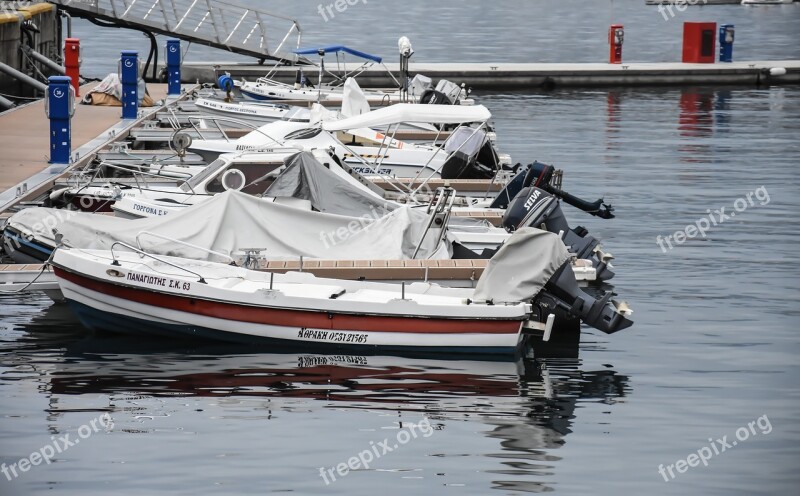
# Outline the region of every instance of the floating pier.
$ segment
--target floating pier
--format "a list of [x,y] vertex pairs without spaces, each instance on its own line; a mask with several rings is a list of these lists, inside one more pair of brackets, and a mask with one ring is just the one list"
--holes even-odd
[[[158,106],[142,109],[140,118],[132,120],[121,120],[121,108],[83,105],[77,105],[72,120],[73,159],[71,166],[49,163],[49,122],[45,114],[45,100],[41,100],[0,114],[0,148],[3,152],[0,156],[0,214],[18,201],[25,201],[49,189],[57,178],[72,168],[82,167],[92,159],[96,153],[113,142],[124,140],[130,131],[164,107]],[[166,85],[150,84],[148,90],[154,100],[164,100],[166,96]],[[87,93],[94,87],[94,83],[81,88],[82,94]]]
[[[800,60],[776,60],[772,61],[743,61],[727,63],[697,64],[675,62],[659,63],[624,62],[620,64],[596,63],[420,63],[411,65],[411,73],[427,75],[434,80],[447,79],[474,89],[487,90],[526,90],[539,88],[615,86],[710,85],[800,84]],[[184,81],[210,81],[227,72],[236,79],[255,80],[270,71],[274,72],[273,79],[290,84],[295,82],[298,67],[289,66],[276,68],[254,64],[194,63],[186,62],[182,68]],[[372,67],[357,78],[362,87],[392,87],[394,83],[383,67]],[[312,82],[318,79],[317,67],[304,67],[303,72]],[[386,64],[390,71],[399,75],[399,64]],[[358,64],[342,64],[346,70],[355,70]],[[782,72],[773,69],[785,69],[785,74],[777,75]]]

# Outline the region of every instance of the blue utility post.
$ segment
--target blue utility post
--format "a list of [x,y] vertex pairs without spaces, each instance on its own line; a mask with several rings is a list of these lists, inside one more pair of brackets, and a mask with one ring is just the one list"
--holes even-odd
[[120,78],[122,85],[123,92],[122,97],[122,103],[123,107],[122,116],[123,119],[136,119],[138,116],[138,107],[139,103],[138,92],[138,52],[134,51],[122,51],[121,55]]
[[719,26],[719,41],[720,45],[719,58],[719,62],[732,62],[733,47],[734,39],[734,25],[730,24],[724,24]]
[[61,164],[71,164],[71,120],[73,109],[74,98],[71,87],[71,78],[64,76],[50,76],[47,94],[47,116],[50,121],[50,163]]
[[167,60],[168,94],[169,95],[180,95],[181,87],[181,63],[180,40],[171,39],[166,42]]

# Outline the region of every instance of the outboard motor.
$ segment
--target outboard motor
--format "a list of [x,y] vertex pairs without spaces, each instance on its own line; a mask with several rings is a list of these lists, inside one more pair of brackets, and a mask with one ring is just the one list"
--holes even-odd
[[452,101],[448,97],[448,96],[434,89],[428,89],[423,92],[420,98],[420,104],[431,104],[448,105],[452,105]]
[[634,323],[628,318],[631,312],[626,303],[612,300],[613,292],[607,291],[599,298],[595,298],[581,289],[578,285],[570,264],[566,262],[544,286],[544,291],[533,301],[543,315],[557,311],[570,316],[579,318],[586,324],[608,334],[630,327]]
[[[587,201],[574,196],[550,184],[555,171],[555,167],[538,162],[534,162],[518,173],[497,196],[489,208],[507,209],[512,200],[519,194],[522,189],[533,186],[540,188],[553,195],[565,201],[566,203],[597,217],[608,219],[614,218],[614,208],[610,205],[605,204],[602,198],[592,202]],[[517,164],[516,169],[521,165]]]
[[[555,167],[538,162],[534,162],[516,174],[514,178],[508,182],[501,192],[496,196],[489,208],[506,209],[514,198],[517,196],[522,189],[532,186],[542,188],[544,184],[549,184],[555,171]],[[515,169],[519,169],[521,164],[516,165]]]
[[510,203],[502,220],[502,225],[507,231],[512,232],[523,227],[534,227],[557,234],[562,233],[562,239],[571,253],[582,259],[590,259],[597,255],[595,268],[597,273],[597,279],[603,281],[611,279],[614,274],[607,266],[613,257],[598,250],[599,240],[589,235],[587,230],[580,226],[574,229],[570,228],[561,208],[559,198],[538,187],[531,186],[522,189]]
[[430,78],[426,76],[418,74],[414,76],[409,85],[409,93],[413,100],[417,101],[427,90],[432,90],[433,88],[432,82]]
[[460,86],[446,79],[441,79],[438,83],[435,89],[437,92],[443,95],[448,99],[450,104],[457,105],[459,104],[459,98],[463,90]]
[[498,160],[497,155],[485,131],[465,126],[461,126],[454,130],[451,135],[444,144],[443,149],[448,154],[448,158],[443,165],[440,174],[443,179],[491,179],[495,174],[498,167]]

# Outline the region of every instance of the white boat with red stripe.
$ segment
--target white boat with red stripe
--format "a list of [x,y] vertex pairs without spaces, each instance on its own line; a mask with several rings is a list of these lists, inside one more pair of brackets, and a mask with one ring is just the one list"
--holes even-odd
[[474,288],[449,288],[426,282],[399,284],[321,278],[304,272],[267,273],[221,263],[150,254],[119,241],[112,244],[109,251],[58,247],[51,260],[63,294],[85,326],[93,330],[176,336],[186,335],[240,342],[264,342],[279,346],[303,346],[453,353],[515,353],[523,342],[523,330],[549,340],[556,317],[580,320],[609,334],[630,326],[628,306],[612,301],[610,292],[598,300],[579,289],[570,265],[570,256],[558,235],[532,228],[521,228],[498,250]]
[[238,342],[264,342],[279,345],[306,343],[328,347],[383,348],[448,352],[513,353],[519,342],[522,325],[529,317],[532,305],[524,303],[492,304],[470,300],[475,290],[438,287],[428,283],[401,285],[325,279],[306,273],[269,274],[216,263],[166,257],[141,257],[138,253],[63,249],[54,255],[55,272],[64,295],[86,327],[95,330],[200,336]]

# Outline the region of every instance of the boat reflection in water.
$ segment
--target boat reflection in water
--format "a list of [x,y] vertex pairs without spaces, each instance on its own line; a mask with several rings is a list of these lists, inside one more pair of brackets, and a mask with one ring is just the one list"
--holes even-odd
[[[271,413],[286,417],[302,409],[325,409],[394,412],[400,420],[423,413],[438,430],[459,429],[459,422],[479,422],[481,426],[469,428],[499,442],[499,450],[482,455],[485,475],[495,489],[538,492],[551,489],[547,481],[552,480],[557,453],[571,430],[579,403],[612,402],[629,394],[628,378],[610,368],[589,371],[581,369],[581,360],[573,358],[494,361],[462,356],[455,360],[417,356],[324,355],[298,352],[256,353],[250,348],[212,343],[188,349],[186,341],[159,343],[156,347],[127,336],[70,336],[57,343],[56,335],[39,333],[36,318],[26,327],[29,346],[33,342],[48,350],[46,363],[33,364],[45,384],[40,390],[49,396],[51,420],[58,425],[58,405],[97,401],[98,395],[107,396],[116,423],[121,425],[133,410],[124,407],[148,397],[163,401],[172,396],[188,403],[187,397],[214,397],[217,404],[233,400],[239,409],[247,402],[264,400]],[[444,446],[433,444],[425,464],[454,464],[453,460],[437,461]],[[59,311],[57,304],[42,316],[49,327],[54,319],[46,314]],[[33,362],[38,361],[28,345],[26,354]],[[181,416],[180,407],[171,406],[173,416]],[[51,351],[60,347],[60,357]],[[307,426],[312,436],[316,426]]]

